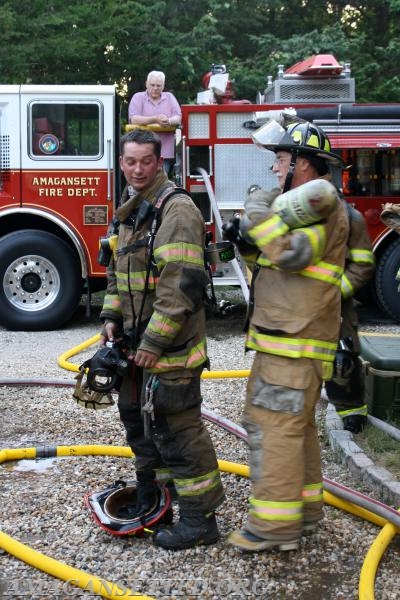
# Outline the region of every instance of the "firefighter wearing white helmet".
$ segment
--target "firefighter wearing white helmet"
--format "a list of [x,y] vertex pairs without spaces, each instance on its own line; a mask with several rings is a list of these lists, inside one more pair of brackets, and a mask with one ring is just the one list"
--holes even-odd
[[[343,422],[344,429],[354,433],[361,432],[367,421],[367,407],[364,396],[364,385],[360,360],[360,343],[358,333],[358,319],[353,300],[355,294],[368,283],[374,272],[375,262],[370,239],[363,215],[357,209],[345,203],[349,221],[349,231],[345,267],[341,282],[342,300],[340,338],[334,364],[333,378],[325,383],[325,388],[329,399],[334,405]],[[330,142],[321,129],[309,122],[295,122],[288,125],[287,131],[275,121],[258,130],[254,136],[254,140],[261,149],[287,148],[291,155],[290,164],[283,188],[287,190],[294,188],[291,184],[297,157],[305,152],[316,167],[319,173],[326,176],[328,166],[341,169],[345,166],[341,158],[331,152]],[[314,189],[306,186],[330,186],[327,180],[319,178],[277,197],[271,205],[276,213],[280,206],[285,208],[281,215],[291,227],[296,227],[296,221],[311,222],[315,216],[318,221],[318,213],[326,215],[333,205],[333,193],[329,194],[328,188],[313,188],[321,191],[320,201],[315,202],[315,195],[307,194]],[[294,148],[289,138],[293,139],[297,144]]]
[[[286,127],[272,121],[254,133],[254,142],[264,149],[274,151],[276,155],[272,170],[276,174],[280,188],[269,192],[259,189],[251,190],[245,202],[245,224],[241,223],[241,232],[247,241],[242,253],[253,275],[246,348],[256,352],[248,383],[243,423],[248,433],[252,489],[247,520],[243,528],[230,534],[227,542],[245,551],[257,551],[275,548],[283,551],[297,549],[302,533],[315,529],[323,516],[323,495],[321,463],[315,412],[323,381],[331,377],[339,334],[341,297],[340,286],[345,262],[348,221],[344,204],[336,199],[327,212],[322,211],[303,225],[294,227],[276,207],[277,197],[287,192],[299,198],[310,181],[326,181],[329,164],[340,164],[341,160],[331,152],[329,140],[319,128],[309,122],[293,123]],[[305,193],[302,207],[311,199]],[[313,207],[321,205],[319,196]],[[332,194],[331,186],[322,184]]]

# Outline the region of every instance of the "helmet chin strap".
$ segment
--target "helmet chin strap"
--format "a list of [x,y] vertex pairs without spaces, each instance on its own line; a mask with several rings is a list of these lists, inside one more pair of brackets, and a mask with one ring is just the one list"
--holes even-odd
[[282,193],[284,193],[290,190],[294,173],[294,171],[296,163],[298,156],[298,150],[294,149],[292,152],[291,158],[288,171],[283,188]]

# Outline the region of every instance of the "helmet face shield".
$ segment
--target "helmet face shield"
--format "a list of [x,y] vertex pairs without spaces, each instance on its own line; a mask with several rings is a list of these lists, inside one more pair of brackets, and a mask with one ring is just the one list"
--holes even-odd
[[345,164],[341,157],[331,152],[331,145],[328,138],[324,132],[312,122],[304,121],[293,122],[288,125],[286,129],[276,121],[270,121],[255,132],[252,136],[253,141],[261,150],[270,150],[276,152],[280,151],[295,152],[299,155],[303,154],[307,155],[314,154],[326,161],[329,165],[344,168]]
[[261,151],[270,150],[275,151],[275,147],[283,144],[286,145],[293,145],[293,140],[284,128],[276,120],[272,120],[260,128],[252,135],[253,141]]

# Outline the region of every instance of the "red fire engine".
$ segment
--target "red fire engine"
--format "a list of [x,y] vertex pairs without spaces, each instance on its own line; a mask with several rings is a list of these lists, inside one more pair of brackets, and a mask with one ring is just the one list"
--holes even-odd
[[[384,202],[400,203],[400,104],[355,104],[355,83],[348,64],[340,65],[332,55],[316,55],[284,71],[280,65],[275,81],[269,75],[265,91],[260,93],[256,104],[250,104],[245,100],[234,100],[228,75],[223,65],[213,68],[203,82],[207,90],[200,93],[198,99],[205,104],[183,105],[182,160],[183,184],[200,206],[206,219],[216,230],[216,240],[219,233],[213,209],[215,199],[222,219],[227,219],[242,208],[248,187],[255,183],[266,189],[277,187],[277,182],[269,167],[275,158],[272,152],[262,156],[252,141],[253,128],[260,126],[283,111],[290,110],[301,118],[314,121],[328,134],[334,152],[341,154],[351,169],[333,174],[336,185],[342,189],[346,201],[356,206],[365,217],[377,262],[375,281],[364,298],[372,296],[384,312],[396,320],[400,320],[400,307],[399,282],[396,278],[400,265],[400,237],[381,223],[380,215]],[[231,264],[224,263],[214,274],[214,283],[228,283],[238,282]]]
[[0,322],[6,328],[32,330],[57,328],[69,319],[78,306],[85,283],[89,295],[99,281],[104,285],[104,269],[97,264],[98,243],[113,215],[117,181],[115,177],[116,113],[116,96],[114,86],[70,86],[0,85]]
[[[85,292],[89,308],[91,292],[105,287],[105,271],[97,262],[99,238],[104,235],[120,194],[121,182],[117,170],[120,126],[118,101],[114,86],[88,86],[0,85],[0,325],[12,329],[36,330],[60,327],[72,316]],[[203,81],[206,88],[198,97],[198,104],[182,105],[183,123],[177,135],[177,183],[184,185],[200,208],[208,225],[214,232],[215,241],[219,241],[222,221],[241,209],[249,185],[257,184],[268,189],[277,185],[268,167],[274,157],[264,159],[250,139],[254,128],[284,109],[293,108],[299,117],[313,120],[328,133],[335,151],[340,153],[352,167],[338,183],[348,202],[354,203],[366,218],[378,261],[374,286],[376,298],[382,309],[393,318],[400,321],[400,306],[396,276],[400,266],[400,237],[380,223],[380,211],[385,202],[400,202],[400,104],[361,105],[354,102],[354,83],[348,65],[342,66],[326,55],[284,71],[280,66],[275,82],[269,77],[266,89],[254,103],[234,99],[228,75],[223,67],[215,67]],[[221,263],[214,268],[214,284],[241,285],[246,298],[247,288],[244,273],[235,258],[231,263]]]

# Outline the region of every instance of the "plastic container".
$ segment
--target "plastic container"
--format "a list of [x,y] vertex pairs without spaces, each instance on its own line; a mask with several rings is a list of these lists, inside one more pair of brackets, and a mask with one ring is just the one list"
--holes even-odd
[[400,418],[400,337],[360,335],[361,354],[365,384],[365,399],[369,414],[385,421],[395,418]]

